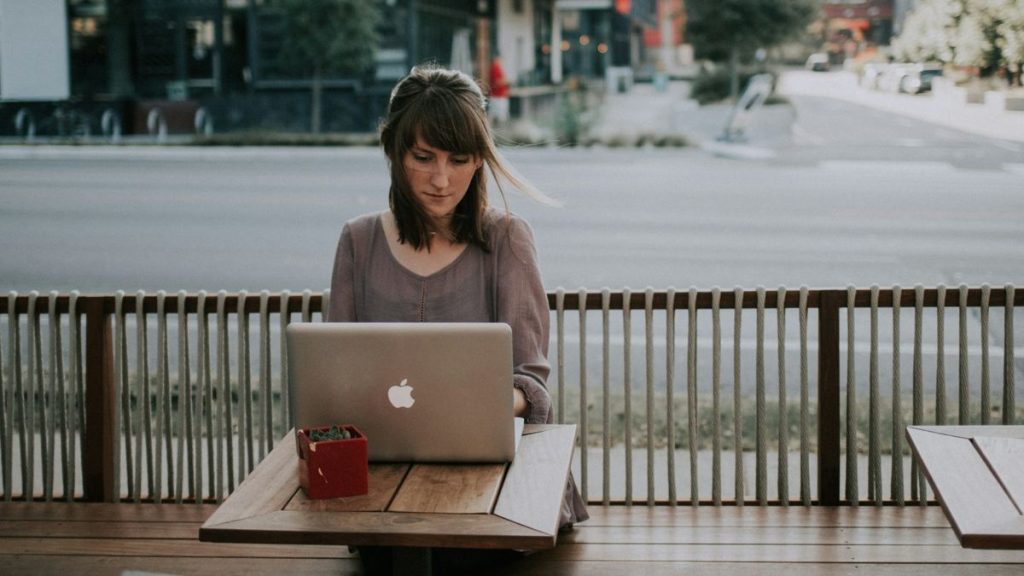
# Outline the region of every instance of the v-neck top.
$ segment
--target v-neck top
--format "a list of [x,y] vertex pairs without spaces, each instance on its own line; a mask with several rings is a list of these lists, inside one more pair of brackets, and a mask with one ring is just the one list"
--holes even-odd
[[547,358],[549,330],[549,307],[538,269],[532,231],[527,223],[519,217],[490,210],[485,216],[485,227],[491,248],[489,252],[476,245],[469,245],[453,261],[434,273],[425,276],[415,273],[401,264],[391,250],[383,225],[383,213],[368,214],[349,221],[343,227],[335,259],[331,287],[328,321],[395,322],[502,322],[511,325],[513,336],[514,385],[523,391],[529,406],[527,422],[546,423],[550,416],[550,397],[545,387],[550,368]]

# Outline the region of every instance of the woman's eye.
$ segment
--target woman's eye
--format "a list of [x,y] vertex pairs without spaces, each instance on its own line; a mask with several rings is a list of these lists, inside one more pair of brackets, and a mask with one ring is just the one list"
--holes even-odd
[[413,154],[413,158],[416,162],[425,163],[430,162],[431,158],[427,156]]
[[469,163],[471,159],[467,158],[455,157],[457,158],[452,158],[452,163],[458,165],[464,165]]

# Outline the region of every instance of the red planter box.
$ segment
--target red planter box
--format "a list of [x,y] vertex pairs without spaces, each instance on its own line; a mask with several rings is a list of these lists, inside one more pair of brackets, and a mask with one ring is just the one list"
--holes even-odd
[[352,433],[351,439],[311,441],[309,436],[312,430],[327,432],[331,427],[299,429],[296,434],[296,440],[299,457],[299,470],[300,484],[308,497],[313,499],[334,498],[368,494],[368,462],[367,439],[356,427],[349,425],[337,426]]

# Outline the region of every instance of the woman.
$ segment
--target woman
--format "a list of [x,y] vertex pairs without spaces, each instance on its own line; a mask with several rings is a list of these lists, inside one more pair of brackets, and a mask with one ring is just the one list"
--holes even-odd
[[[550,397],[546,389],[549,310],[536,259],[532,231],[526,222],[507,212],[488,208],[486,168],[494,179],[504,200],[503,180],[541,202],[552,202],[512,171],[496,152],[486,116],[485,100],[478,85],[465,73],[433,67],[417,67],[394,88],[381,129],[381,143],[390,165],[389,210],[352,219],[343,228],[334,263],[328,321],[502,322],[511,325],[513,336],[513,395],[515,414],[530,423],[552,422]],[[570,481],[562,508],[561,523],[564,528],[589,517],[583,502]]]

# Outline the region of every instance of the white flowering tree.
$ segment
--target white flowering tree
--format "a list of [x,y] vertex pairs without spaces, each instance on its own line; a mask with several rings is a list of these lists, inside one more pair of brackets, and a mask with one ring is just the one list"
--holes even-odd
[[1024,3],[1020,0],[1003,0],[1003,5],[1000,15],[1000,22],[998,26],[999,47],[1007,68],[1015,74],[1010,83],[1019,86],[1024,85],[1024,50]]
[[952,62],[954,57],[954,46],[952,38],[963,9],[963,0],[922,0],[906,19],[901,35],[893,40],[892,46],[894,55],[899,59],[909,61],[929,61]]
[[907,18],[902,34],[893,41],[894,54],[900,59],[912,61],[936,60],[944,63],[978,67],[983,75],[992,75],[1003,69],[1012,84],[1020,85],[1022,64],[1024,60],[1024,0],[922,0]]

